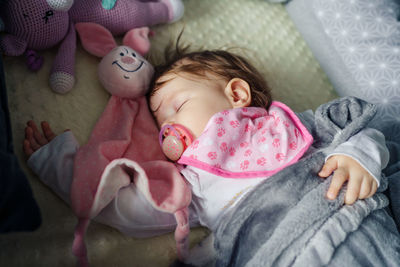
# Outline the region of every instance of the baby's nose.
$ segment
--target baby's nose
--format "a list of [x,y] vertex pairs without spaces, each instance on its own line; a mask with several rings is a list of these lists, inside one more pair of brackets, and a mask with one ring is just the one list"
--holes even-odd
[[135,60],[133,57],[128,56],[123,56],[121,59],[122,62],[126,64],[132,64],[136,61]]

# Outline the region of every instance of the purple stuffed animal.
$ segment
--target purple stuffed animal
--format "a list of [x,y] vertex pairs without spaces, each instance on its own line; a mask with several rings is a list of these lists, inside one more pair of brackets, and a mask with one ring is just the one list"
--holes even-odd
[[184,8],[181,0],[146,0],[64,0],[9,0],[0,6],[0,14],[5,26],[5,32],[0,39],[0,51],[4,54],[10,56],[26,55],[28,67],[32,70],[39,70],[44,59],[37,54],[35,50],[44,50],[59,45],[58,51],[53,63],[50,75],[50,86],[55,92],[65,93],[72,89],[75,82],[74,72],[76,43],[76,34],[74,24],[80,22],[95,22],[105,27],[114,35],[120,35],[127,32],[131,29],[163,23],[170,23],[179,19],[183,14]]

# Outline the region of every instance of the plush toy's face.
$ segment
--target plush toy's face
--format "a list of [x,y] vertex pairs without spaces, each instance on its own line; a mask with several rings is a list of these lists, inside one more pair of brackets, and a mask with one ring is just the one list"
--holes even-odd
[[143,57],[130,47],[126,46],[120,46],[115,48],[103,58],[99,65],[99,79],[103,85],[111,94],[126,98],[135,98],[143,95],[147,92],[154,70],[150,63],[146,61]]
[[6,2],[4,9],[2,5],[1,15],[4,21],[5,27],[7,32],[14,35],[27,43],[27,46],[32,49],[36,49],[40,50],[49,48],[55,45],[65,37],[69,26],[69,17],[67,11],[61,11],[58,7],[57,9],[49,5],[51,1],[41,0],[11,0]]

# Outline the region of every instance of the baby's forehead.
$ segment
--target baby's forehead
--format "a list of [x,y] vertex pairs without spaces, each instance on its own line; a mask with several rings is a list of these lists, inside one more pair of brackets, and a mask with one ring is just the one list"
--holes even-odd
[[150,98],[159,93],[159,91],[172,81],[179,77],[178,81],[188,81],[201,83],[208,82],[212,82],[217,83],[222,82],[226,82],[228,77],[224,77],[220,74],[211,70],[205,66],[202,65],[195,62],[189,58],[182,58],[173,63],[156,78],[154,82],[153,87],[151,91]]
[[[172,71],[168,71],[159,76],[157,80],[156,79],[156,84],[160,84],[161,86],[176,78],[178,75],[179,74]],[[179,75],[181,75],[180,73]]]

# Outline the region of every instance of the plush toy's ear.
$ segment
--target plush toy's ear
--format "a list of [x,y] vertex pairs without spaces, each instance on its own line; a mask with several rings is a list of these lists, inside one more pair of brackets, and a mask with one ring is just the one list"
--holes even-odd
[[95,23],[76,23],[75,27],[80,37],[83,47],[87,51],[91,54],[99,57],[103,57],[108,54],[111,50],[117,46],[117,44],[112,35],[107,29],[100,25]]
[[148,27],[141,27],[143,28],[139,28],[133,29],[127,32],[123,39],[123,44],[132,48],[136,51],[142,55],[146,55],[150,48],[150,45],[149,36],[153,34]]
[[57,11],[61,11],[66,12],[71,8],[74,2],[74,0],[46,0],[49,6],[53,9]]

